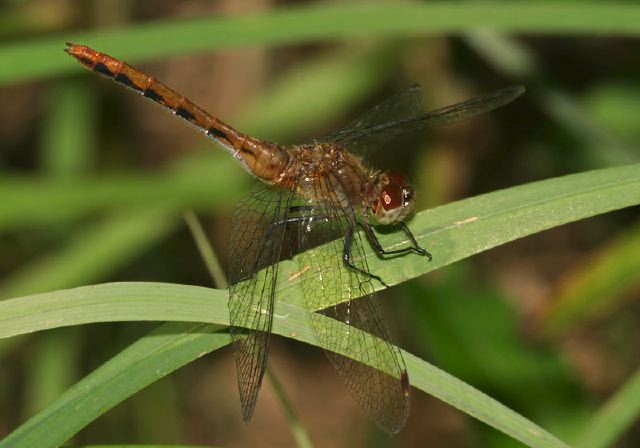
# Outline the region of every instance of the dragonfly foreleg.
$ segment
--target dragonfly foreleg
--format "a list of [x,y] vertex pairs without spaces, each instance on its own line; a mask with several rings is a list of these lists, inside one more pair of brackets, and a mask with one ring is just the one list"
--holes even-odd
[[420,255],[426,256],[430,262],[433,259],[432,254],[426,250],[426,249],[419,245],[413,234],[405,222],[400,222],[399,224],[400,226],[411,241],[413,246],[411,247],[412,251]]
[[358,223],[362,228],[367,236],[377,254],[382,255],[401,255],[411,252],[427,257],[431,262],[432,256],[427,250],[420,246],[405,222],[400,222],[399,225],[411,241],[412,245],[401,249],[391,250],[387,250],[383,248],[374,231],[369,223]]
[[388,285],[378,276],[356,266],[354,264],[352,260],[352,255],[351,250],[353,241],[354,233],[354,226],[352,223],[347,229],[344,237],[343,254],[343,261],[346,266],[350,269],[363,275],[369,278],[374,279],[380,282],[383,286],[388,287]]

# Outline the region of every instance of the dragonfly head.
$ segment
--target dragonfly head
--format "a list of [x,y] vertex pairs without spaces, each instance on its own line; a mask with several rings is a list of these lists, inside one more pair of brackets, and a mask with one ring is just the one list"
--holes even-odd
[[391,224],[403,221],[413,210],[415,203],[415,190],[409,183],[408,179],[402,172],[395,170],[387,170],[380,177],[380,192],[372,207],[373,213],[377,221],[381,224]]

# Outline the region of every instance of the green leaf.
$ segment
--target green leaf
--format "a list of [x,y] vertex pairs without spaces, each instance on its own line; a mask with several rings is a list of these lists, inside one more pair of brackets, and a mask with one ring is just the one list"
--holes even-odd
[[616,392],[589,422],[585,425],[585,429],[576,442],[575,446],[582,448],[603,448],[613,446],[618,438],[632,425],[636,422],[640,411],[640,371],[636,371],[634,375]]
[[[228,325],[227,291],[192,286],[152,283],[110,283],[12,299],[0,303],[0,315],[4,317],[0,327],[0,337],[48,328],[85,323],[124,320],[207,321],[218,325],[176,323],[163,325],[146,337],[135,343],[78,383],[52,404],[20,427],[1,442],[0,447],[57,446],[105,411],[143,387],[198,357],[229,343],[228,334],[218,331],[221,325]],[[466,384],[406,352],[404,356],[413,386],[429,393],[529,445],[544,447],[565,447],[562,443],[531,422]],[[307,311],[295,305],[278,303],[274,317],[274,333],[312,344],[316,343],[307,322]]]
[[7,279],[0,285],[0,298],[45,291],[91,282],[109,275],[114,270],[175,229],[180,222],[178,213],[158,207],[132,211],[128,210],[113,214],[102,222],[76,232],[69,240],[64,248],[42,257]]
[[[116,404],[179,367],[209,352],[227,344],[230,338],[224,333],[216,333],[216,326],[201,324],[171,323],[161,326],[120,353],[72,387],[55,401],[0,442],[0,447],[58,447],[82,428]],[[210,302],[210,296],[201,296]]]
[[57,83],[51,87],[46,97],[46,114],[40,139],[41,143],[40,158],[42,164],[48,175],[54,178],[70,179],[86,170],[91,166],[91,149],[95,146],[96,130],[96,103],[91,97],[87,82],[80,82],[76,80],[66,79]]
[[[369,253],[371,268],[388,282],[395,283],[417,276],[427,271],[526,235],[572,221],[640,203],[640,164],[578,174],[529,184],[468,199],[419,213],[411,224],[414,234],[434,253],[434,262],[427,264],[422,257],[410,256],[386,261],[378,260]],[[53,446],[56,442],[61,443],[102,413],[141,388],[201,355],[228,342],[227,334],[215,332],[221,327],[185,323],[163,325],[151,335],[134,344],[71,389],[50,406],[15,431],[0,446],[34,446]],[[0,338],[50,328],[94,322],[144,320],[199,322],[205,320],[220,325],[227,325],[226,292],[188,286],[146,283],[98,285],[12,299],[0,303]],[[532,446],[564,446],[561,442],[537,426],[478,391],[410,354],[405,355],[413,386],[431,394],[523,442]],[[306,310],[296,305],[299,295],[299,281],[281,274],[282,280],[278,287],[279,300],[274,318],[274,333],[315,344],[307,323]],[[396,234],[384,238],[387,248],[400,241]],[[284,262],[282,267],[291,274],[296,272],[293,262]]]
[[[408,224],[419,243],[433,254],[433,262],[427,262],[421,256],[409,255],[393,262],[377,258],[368,245],[365,250],[370,268],[388,284],[392,285],[405,281],[462,259],[516,239],[564,224],[611,211],[640,204],[640,163],[626,166],[590,171],[527,184],[458,201],[418,213]],[[393,249],[408,244],[401,231],[379,236],[384,248]],[[284,276],[280,276],[280,300],[300,303],[300,297],[287,291],[293,283]],[[282,264],[290,275],[295,274],[298,266],[290,261]]]
[[[589,161],[591,166],[601,167],[638,162],[637,148],[620,138],[619,132],[613,133],[603,124],[607,121],[589,113],[577,99],[553,83],[553,78],[536,59],[534,51],[514,37],[504,36],[487,29],[475,29],[466,34],[466,42],[499,72],[526,86],[529,93],[528,97],[537,102],[540,108],[580,143],[580,157]],[[630,110],[619,103],[614,107],[610,107],[620,116],[627,117],[627,122],[632,122],[636,110]],[[633,90],[629,88],[624,90],[627,105],[633,104],[637,109],[637,103],[634,99]],[[597,151],[605,146],[607,151]]]
[[[484,276],[469,267],[474,263],[463,261],[452,266],[425,282],[410,282],[403,285],[404,295],[409,302],[414,329],[417,333],[416,341],[421,341],[430,356],[429,360],[448,372],[481,389],[496,399],[500,399],[558,436],[573,437],[581,431],[587,419],[593,412],[594,407],[583,393],[576,375],[551,344],[532,343],[522,332],[522,322],[516,315],[512,300],[494,289],[491,276]],[[483,436],[497,439],[499,435],[480,427]],[[512,442],[500,437],[509,446],[514,446]]]
[[24,43],[12,43],[0,47],[0,83],[70,72],[80,69],[65,58],[50,56],[61,50],[65,41],[96,45],[101,49],[131,61],[198,51],[237,47],[275,45],[342,39],[402,37],[448,33],[462,33],[473,28],[491,28],[497,31],[536,33],[608,33],[636,35],[640,32],[640,8],[632,3],[520,1],[516,2],[479,2],[382,3],[322,4],[240,15],[199,17],[177,21],[166,21],[101,31],[98,38],[95,32],[57,35]]
[[618,236],[572,272],[565,276],[563,283],[541,323],[541,331],[548,337],[558,338],[577,328],[612,312],[620,307],[625,301],[629,292],[637,288],[640,280],[638,276],[640,269],[640,226],[636,226]]
[[[242,190],[243,178],[240,168],[236,166],[234,161],[220,151],[186,161],[168,174],[152,174],[110,175],[95,179],[52,180],[27,178],[0,178],[0,195],[3,199],[0,216],[0,231],[20,226],[46,224],[67,220],[108,208],[129,208],[144,207],[150,205],[179,209],[188,205],[201,208],[224,204],[231,205]],[[218,194],[212,195],[215,190]]]

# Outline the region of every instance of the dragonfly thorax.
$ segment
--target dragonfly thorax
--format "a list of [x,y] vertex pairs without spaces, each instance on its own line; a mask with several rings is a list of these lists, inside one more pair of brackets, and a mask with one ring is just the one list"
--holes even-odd
[[377,171],[367,168],[360,158],[348,152],[339,145],[330,144],[299,145],[292,148],[291,163],[285,172],[283,178],[291,181],[283,185],[295,185],[296,191],[307,201],[329,204],[337,214],[342,214],[336,210],[348,211],[353,210],[357,213],[366,209],[370,197],[367,193],[374,189],[378,177]]
[[415,203],[415,190],[409,183],[408,179],[402,172],[395,170],[389,170],[382,173],[379,178],[379,192],[371,205],[372,212],[376,219],[381,224],[393,224],[404,220],[413,210]]

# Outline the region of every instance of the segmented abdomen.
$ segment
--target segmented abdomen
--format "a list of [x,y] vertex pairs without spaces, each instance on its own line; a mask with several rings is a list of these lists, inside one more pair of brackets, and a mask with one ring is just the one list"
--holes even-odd
[[248,136],[238,131],[229,125],[214,117],[185,97],[174,91],[156,79],[132,67],[123,61],[115,58],[86,46],[67,43],[68,47],[65,51],[79,61],[82,65],[131,89],[154,101],[199,128],[207,135],[220,143],[242,162],[246,169],[257,177],[266,182],[274,184],[281,182],[280,176],[289,163],[289,154],[285,149],[278,145]]

